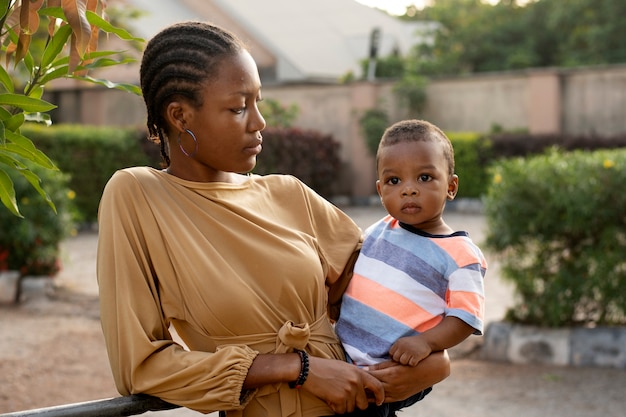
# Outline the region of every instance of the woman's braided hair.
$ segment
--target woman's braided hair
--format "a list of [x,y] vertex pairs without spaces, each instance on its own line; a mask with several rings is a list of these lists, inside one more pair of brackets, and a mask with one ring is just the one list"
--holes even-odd
[[218,65],[226,57],[234,55],[245,49],[245,45],[232,33],[211,24],[198,22],[183,22],[167,27],[152,38],[145,47],[140,69],[140,81],[147,112],[147,126],[150,139],[160,144],[162,156],[167,167],[171,163],[166,149],[167,125],[163,115],[168,104],[175,99],[187,99],[193,106],[202,107],[202,90],[205,83],[216,76]]

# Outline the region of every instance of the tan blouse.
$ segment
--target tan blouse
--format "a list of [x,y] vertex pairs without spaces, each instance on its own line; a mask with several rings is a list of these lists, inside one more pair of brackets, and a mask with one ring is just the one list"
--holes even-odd
[[[157,396],[169,402],[207,413],[217,410],[231,410],[228,415],[256,416],[319,416],[333,414],[324,402],[301,390],[290,389],[286,383],[267,386],[253,392],[242,392],[242,384],[257,353],[285,352],[304,348],[312,355],[343,360],[344,356],[327,316],[327,286],[339,279],[348,260],[359,246],[361,231],[350,218],[295,178],[283,175],[251,176],[242,184],[189,182],[153,168],[139,167],[118,171],[107,184],[100,205],[97,274],[99,282],[102,326],[115,382],[120,394],[143,393]],[[171,339],[170,324],[189,349]]]

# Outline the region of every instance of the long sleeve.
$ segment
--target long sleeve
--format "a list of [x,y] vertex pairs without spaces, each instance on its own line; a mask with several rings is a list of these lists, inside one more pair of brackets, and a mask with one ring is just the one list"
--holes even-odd
[[167,254],[160,246],[162,241],[158,228],[144,203],[140,189],[132,187],[133,183],[122,179],[125,174],[116,174],[107,187],[102,198],[99,215],[99,233],[97,269],[101,306],[101,321],[116,386],[121,394],[145,393],[161,397],[165,400],[203,412],[210,412],[216,409],[232,409],[241,407],[240,394],[247,371],[257,353],[246,346],[227,346],[215,352],[186,351],[172,340],[159,299],[159,290],[150,253]]

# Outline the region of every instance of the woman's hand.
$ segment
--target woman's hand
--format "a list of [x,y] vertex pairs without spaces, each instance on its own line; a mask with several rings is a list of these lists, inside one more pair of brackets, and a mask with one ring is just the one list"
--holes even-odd
[[306,390],[325,401],[334,413],[342,414],[354,411],[356,408],[365,409],[371,401],[381,405],[385,396],[382,382],[367,372],[351,364],[333,359],[324,359],[310,356],[309,376],[301,388]]
[[384,389],[385,397],[384,402],[391,402],[403,400],[445,379],[450,373],[450,362],[446,351],[433,353],[423,360],[418,363],[415,367],[402,365],[396,362],[386,362],[368,367],[369,373],[374,376],[381,382]]

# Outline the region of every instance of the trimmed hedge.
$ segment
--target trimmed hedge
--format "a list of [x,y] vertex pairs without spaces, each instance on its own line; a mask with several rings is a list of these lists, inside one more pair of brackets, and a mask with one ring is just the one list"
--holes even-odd
[[106,183],[116,170],[135,165],[145,165],[160,166],[154,156],[147,155],[141,143],[149,143],[145,131],[135,128],[101,127],[78,125],[54,125],[49,127],[31,123],[22,128],[22,134],[32,140],[34,144],[54,161],[61,171],[70,175],[69,187],[75,192],[76,196],[74,204],[79,213],[79,222],[92,223],[96,221],[100,197]]
[[253,172],[261,175],[275,173],[290,174],[295,176],[324,197],[331,198],[338,190],[341,161],[339,156],[340,144],[330,135],[324,135],[315,131],[292,128],[268,128],[263,131],[263,151],[257,158],[257,164]]
[[566,151],[581,150],[590,151],[604,149],[614,149],[626,147],[626,135],[607,137],[587,135],[533,135],[526,133],[505,133],[485,135],[473,133],[446,132],[454,147],[455,151],[456,172],[459,176],[459,198],[482,198],[487,194],[490,183],[490,175],[488,171],[493,164],[504,159],[519,157],[530,157],[541,154],[554,146]]
[[[115,171],[126,167],[138,165],[148,165],[157,168],[162,167],[159,146],[149,141],[145,130],[136,128],[103,127],[76,125],[55,125],[48,127],[42,125],[28,124],[22,130],[22,134],[29,138],[58,165],[61,171],[70,175],[69,187],[75,192],[76,196],[74,203],[79,214],[78,221],[90,224],[97,220],[97,211],[102,191],[106,183]],[[264,140],[264,149],[253,172],[261,174],[281,173],[294,175],[325,197],[331,197],[335,191],[341,165],[339,154],[340,144],[329,135],[322,135],[314,131],[308,131],[292,128],[268,128],[263,132]]]

